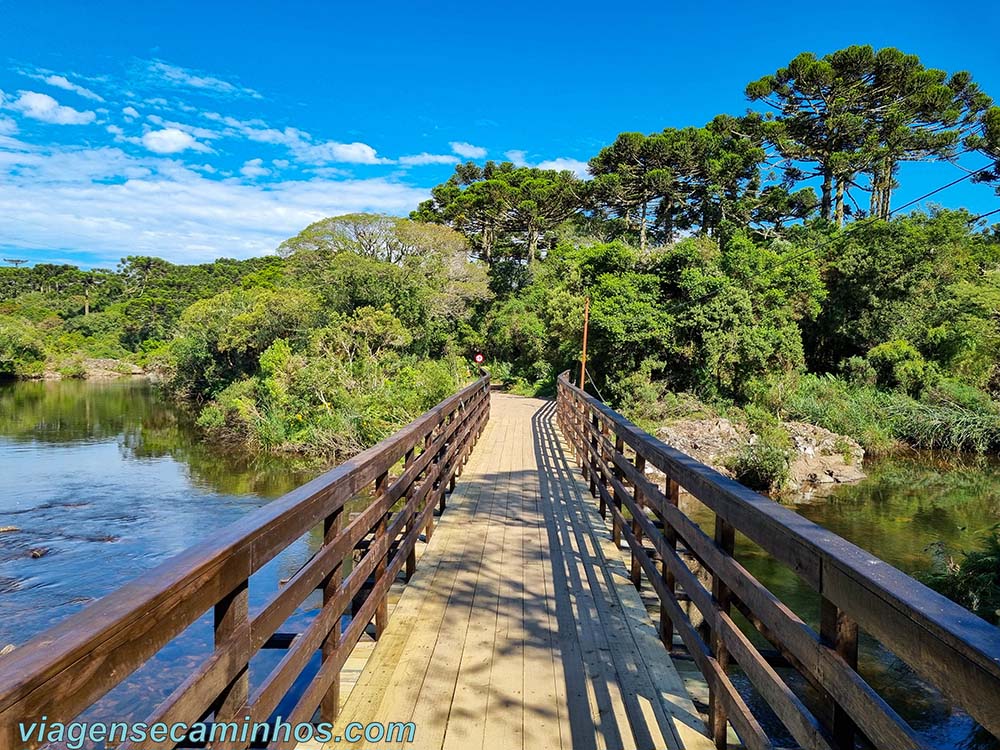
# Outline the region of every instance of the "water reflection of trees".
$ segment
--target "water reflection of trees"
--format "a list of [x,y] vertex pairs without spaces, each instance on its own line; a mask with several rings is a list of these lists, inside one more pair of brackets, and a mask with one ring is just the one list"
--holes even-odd
[[118,440],[125,459],[152,459],[168,457],[186,466],[193,483],[207,490],[224,494],[276,497],[292,489],[326,468],[316,460],[270,455],[254,455],[203,442],[190,413],[163,397],[147,380],[121,380],[107,382],[61,381],[20,382],[0,385],[0,437],[12,441],[59,445]]

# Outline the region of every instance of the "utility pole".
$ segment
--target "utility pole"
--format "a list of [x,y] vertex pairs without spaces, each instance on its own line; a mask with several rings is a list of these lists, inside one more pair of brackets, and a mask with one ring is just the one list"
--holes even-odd
[[585,382],[587,351],[587,343],[589,320],[589,297],[585,298],[584,319],[581,366],[579,384],[580,389],[583,390]]

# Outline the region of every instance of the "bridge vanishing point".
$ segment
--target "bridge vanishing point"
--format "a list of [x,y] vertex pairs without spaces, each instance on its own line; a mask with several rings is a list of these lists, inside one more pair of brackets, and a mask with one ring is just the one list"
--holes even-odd
[[[346,738],[348,727],[378,722],[413,722],[412,742],[328,742],[326,747],[503,748],[798,748],[843,750],[864,747],[912,750],[929,746],[866,679],[860,635],[894,654],[954,707],[1000,738],[1000,631],[859,548],[649,436],[562,375],[554,402],[492,392],[486,375],[384,441],[226,528],[0,658],[0,750],[38,746],[16,734],[21,722],[67,722],[86,712],[187,629],[210,618],[210,649],[150,716],[130,718],[171,724],[246,722],[332,723],[334,736]],[[739,564],[739,545],[749,539],[815,591],[820,617],[813,628]],[[249,607],[253,575],[285,548],[312,533],[312,557],[260,607]],[[701,503],[716,519],[707,531],[682,510],[685,503]],[[255,656],[277,648],[283,655],[269,672],[251,668]],[[278,736],[262,745],[320,747],[322,743]],[[197,746],[184,736],[155,743],[156,747]],[[365,496],[360,512],[350,513],[347,503]],[[246,747],[232,738],[213,747]],[[283,631],[294,614],[298,631]]]

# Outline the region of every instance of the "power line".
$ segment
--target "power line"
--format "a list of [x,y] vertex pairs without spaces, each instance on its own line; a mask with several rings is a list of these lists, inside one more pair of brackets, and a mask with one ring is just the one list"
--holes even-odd
[[584,370],[587,376],[587,383],[592,386],[595,392],[598,397],[602,402],[606,403],[605,399],[597,387],[590,372],[588,368],[585,367]]
[[979,215],[973,218],[972,221],[974,222],[992,215],[995,214],[1000,213],[1000,208],[998,208]]
[[[988,170],[993,169],[994,165],[991,164],[980,168],[935,189],[923,195],[889,211],[887,215],[891,216],[944,190],[949,188]],[[799,260],[816,251],[822,249],[836,240],[839,236],[830,236],[826,241],[785,258],[771,266],[767,271],[773,271],[794,261]],[[720,288],[690,301],[692,304],[699,303],[719,294],[724,289]],[[875,221],[880,217],[870,216],[852,224],[846,228],[845,232],[867,222]],[[973,222],[1000,211],[999,209],[972,218]]]
[[994,165],[990,164],[980,168],[933,190],[922,196],[894,209],[889,212],[890,216],[895,213],[919,202],[938,193],[988,170],[993,169]]

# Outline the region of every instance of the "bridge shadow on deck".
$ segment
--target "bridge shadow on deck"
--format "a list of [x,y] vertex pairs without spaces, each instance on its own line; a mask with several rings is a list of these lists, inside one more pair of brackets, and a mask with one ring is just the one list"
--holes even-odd
[[555,403],[494,394],[492,417],[419,566],[390,619],[390,624],[337,722],[340,730],[350,721],[413,721],[416,725],[415,741],[405,747],[434,748],[639,748],[688,747],[702,735],[700,723],[628,577],[627,571],[556,427]]

